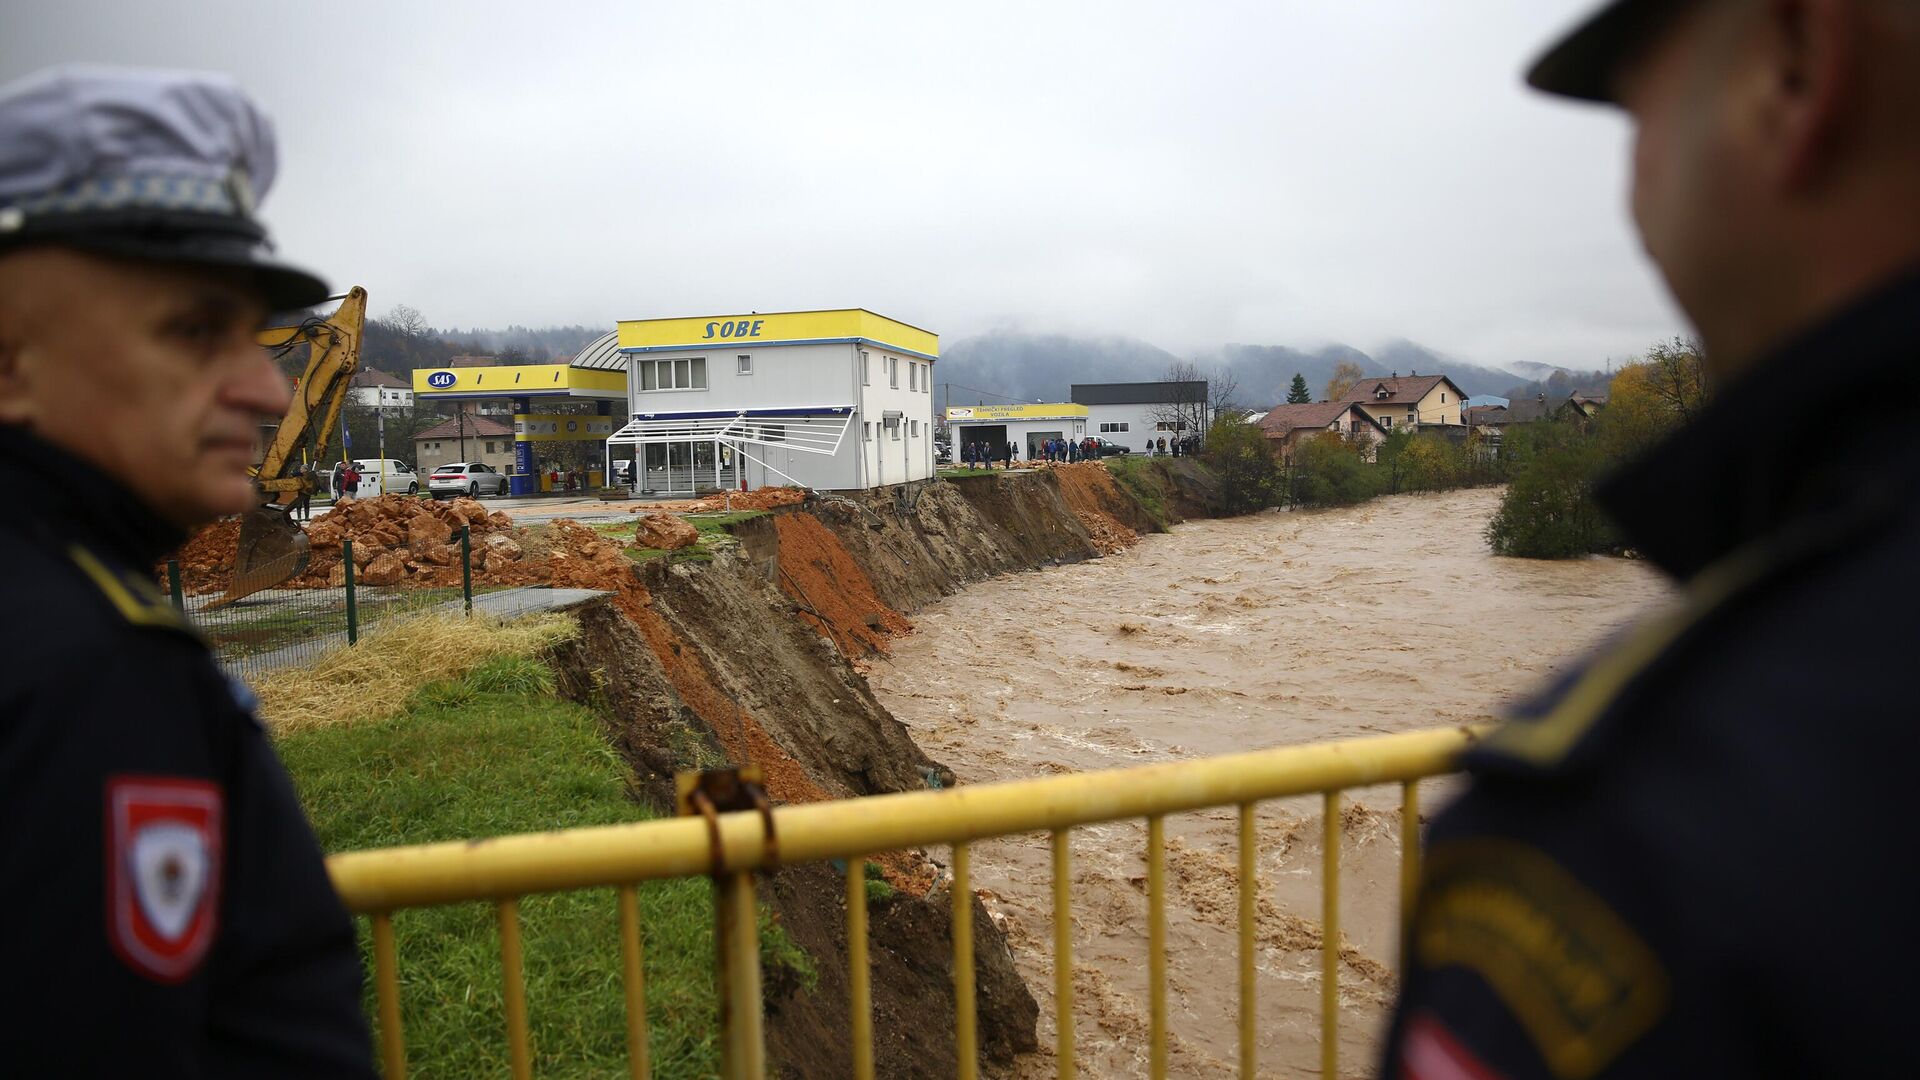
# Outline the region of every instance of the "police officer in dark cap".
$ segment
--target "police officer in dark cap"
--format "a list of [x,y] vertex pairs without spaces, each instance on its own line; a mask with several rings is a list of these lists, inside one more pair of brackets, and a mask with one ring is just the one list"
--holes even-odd
[[1907,828],[1920,713],[1907,675],[1920,634],[1920,412],[1903,404],[1920,362],[1920,4],[1912,0],[1628,0],[1610,5],[1545,54],[1528,76],[1539,90],[1619,106],[1634,124],[1632,211],[1646,247],[1704,341],[1715,400],[1693,424],[1612,479],[1600,496],[1632,545],[1678,583],[1678,602],[1620,636],[1468,754],[1470,788],[1432,824],[1420,897],[1410,919],[1404,984],[1381,1074],[1390,1077],[1908,1077],[1920,1075],[1920,1049],[1912,1034],[1920,953],[1920,862]]
[[328,291],[315,276],[275,261],[252,207],[274,178],[274,145],[268,120],[227,80],[209,75],[68,68],[0,86],[0,583],[0,915],[0,1075],[11,1077],[372,1077],[354,928],[330,884],[319,849],[243,686],[222,675],[202,641],[153,585],[152,565],[199,524],[252,507],[256,422],[285,412],[290,389],[253,336],[270,312],[319,304]]

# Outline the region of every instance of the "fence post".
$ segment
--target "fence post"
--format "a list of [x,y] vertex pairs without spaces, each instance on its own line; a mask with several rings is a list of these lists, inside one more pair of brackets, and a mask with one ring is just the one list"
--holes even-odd
[[184,610],[183,592],[179,564],[177,560],[169,560],[167,564],[167,575],[169,594],[172,602],[177,609]]
[[466,614],[471,616],[473,605],[471,562],[471,526],[467,525],[461,527],[461,550],[463,595]]
[[346,602],[347,632],[350,645],[357,644],[357,613],[355,593],[355,567],[353,559],[353,542],[349,539],[342,539]]

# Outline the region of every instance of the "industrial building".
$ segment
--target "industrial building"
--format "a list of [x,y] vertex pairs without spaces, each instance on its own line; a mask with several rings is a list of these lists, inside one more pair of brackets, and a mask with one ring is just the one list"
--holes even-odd
[[1073,402],[1087,408],[1088,434],[1099,436],[1138,451],[1145,451],[1146,440],[1164,437],[1170,441],[1184,434],[1203,434],[1210,420],[1207,381],[1200,380],[1105,384],[1072,384],[1070,396]]
[[931,478],[934,471],[932,368],[938,357],[938,335],[861,308],[631,320],[618,322],[616,351],[625,360],[630,421],[607,441],[611,452],[630,446],[638,463],[635,488],[658,493],[691,493],[704,489],[792,485],[831,490],[861,489]]
[[1041,445],[1048,439],[1079,441],[1092,434],[1088,425],[1089,411],[1086,406],[1068,403],[1038,403],[1029,405],[985,405],[949,407],[945,413],[957,461],[967,459],[965,448],[970,444],[987,446],[997,456],[1003,453],[1006,443],[1013,442],[1019,459],[1030,460],[1041,456]]

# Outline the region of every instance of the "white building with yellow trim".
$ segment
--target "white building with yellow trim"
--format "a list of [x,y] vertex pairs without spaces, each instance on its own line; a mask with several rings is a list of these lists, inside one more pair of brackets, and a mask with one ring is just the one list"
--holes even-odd
[[966,447],[970,444],[987,446],[995,457],[1001,456],[1007,443],[1014,443],[1016,460],[1031,460],[1042,456],[1042,446],[1048,440],[1080,442],[1088,435],[1089,408],[1084,405],[1069,403],[1037,403],[1033,404],[959,406],[949,407],[945,413],[955,448],[955,461],[964,460]]
[[618,351],[628,360],[627,389],[631,420],[608,441],[612,447],[632,446],[639,467],[634,486],[651,492],[794,485],[827,490],[861,489],[930,478],[934,472],[932,369],[938,357],[938,335],[861,308],[621,321],[617,328]]

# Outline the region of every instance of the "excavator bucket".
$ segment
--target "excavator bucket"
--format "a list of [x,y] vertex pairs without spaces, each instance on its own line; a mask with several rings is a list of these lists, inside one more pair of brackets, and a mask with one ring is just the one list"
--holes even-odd
[[304,571],[310,559],[310,546],[306,532],[293,522],[286,510],[273,505],[262,505],[242,516],[234,568],[227,592],[208,605],[209,609],[221,607],[286,581]]

